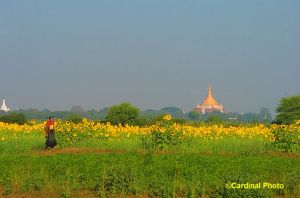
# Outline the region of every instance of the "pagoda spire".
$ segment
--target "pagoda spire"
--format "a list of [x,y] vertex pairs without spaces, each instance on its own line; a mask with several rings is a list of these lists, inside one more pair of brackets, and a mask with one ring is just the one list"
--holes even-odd
[[212,97],[212,95],[211,84],[209,82],[208,87],[208,97]]
[[213,97],[212,90],[210,82],[208,85],[208,89],[207,96],[200,104],[197,104],[194,110],[200,112],[204,113],[216,111],[224,112],[224,107]]

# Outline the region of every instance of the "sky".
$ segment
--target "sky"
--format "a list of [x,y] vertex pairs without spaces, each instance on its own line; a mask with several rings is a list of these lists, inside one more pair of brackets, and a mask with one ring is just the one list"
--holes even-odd
[[133,0],[91,0],[87,1],[77,0],[28,0],[24,1],[14,0],[0,0],[0,97],[5,97],[10,108],[33,108],[55,110],[69,110],[72,106],[79,105],[86,109],[100,109],[123,102],[129,102],[143,110],[174,106],[189,112],[206,97],[208,84],[211,83],[214,97],[230,112],[258,112],[261,107],[268,107],[273,113],[281,98],[300,94],[300,24],[300,0],[253,0],[249,1],[231,0],[153,0],[149,1]]

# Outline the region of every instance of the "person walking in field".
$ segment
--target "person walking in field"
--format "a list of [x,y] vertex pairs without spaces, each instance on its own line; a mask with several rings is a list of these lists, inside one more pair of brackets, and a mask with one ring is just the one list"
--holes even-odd
[[54,130],[54,119],[53,117],[49,117],[49,120],[47,122],[45,126],[45,130],[46,144],[46,148],[52,148],[56,146],[57,144],[55,137]]

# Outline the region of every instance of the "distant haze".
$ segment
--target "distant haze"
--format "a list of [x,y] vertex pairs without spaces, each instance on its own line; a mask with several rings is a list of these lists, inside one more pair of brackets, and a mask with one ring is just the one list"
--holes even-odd
[[65,1],[57,0],[40,1],[36,0],[19,1],[15,0],[2,0],[0,4],[0,97],[6,97],[9,108],[34,108],[56,110],[66,110],[77,104],[86,109],[101,109],[122,102],[128,101],[142,109],[158,109],[168,106],[176,106],[188,112],[206,96],[208,83],[212,83],[213,95],[229,112],[258,112],[262,106],[274,111],[281,97],[300,94],[300,24],[300,0],[253,0],[249,1],[227,0],[188,1],[168,0],[164,1],[158,0],[145,1],[135,0],[128,1],[114,0]]

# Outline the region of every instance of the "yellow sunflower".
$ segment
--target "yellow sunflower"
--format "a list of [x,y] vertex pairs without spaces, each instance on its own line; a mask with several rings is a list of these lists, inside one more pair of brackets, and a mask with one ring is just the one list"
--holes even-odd
[[164,116],[163,119],[168,121],[172,119],[172,116],[169,114],[168,114]]
[[275,141],[275,137],[273,136],[271,136],[270,139],[271,142],[274,142]]

